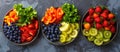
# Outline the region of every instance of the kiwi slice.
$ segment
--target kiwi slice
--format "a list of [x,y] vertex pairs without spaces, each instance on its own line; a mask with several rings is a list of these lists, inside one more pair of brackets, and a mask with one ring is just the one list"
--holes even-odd
[[69,29],[70,25],[69,23],[63,22],[60,24],[62,25],[59,29],[62,31],[67,31]]
[[104,38],[109,38],[110,40],[112,33],[109,31],[104,31]]
[[103,41],[106,42],[110,41],[109,37],[108,40],[106,37],[105,39],[104,37]]
[[83,29],[83,35],[86,36],[90,36],[89,31],[85,29]]
[[93,36],[88,36],[88,40],[90,41],[94,41],[95,39],[95,37]]
[[73,30],[71,34],[69,35],[72,39],[73,38],[77,37],[78,33],[78,31],[77,30]]
[[98,32],[96,28],[90,28],[89,33],[91,36],[96,36]]
[[95,45],[99,46],[103,44],[103,40],[101,39],[95,39],[94,42]]
[[98,34],[96,36],[97,39],[101,39],[100,38],[102,39],[103,37],[103,33],[100,31],[98,31]]

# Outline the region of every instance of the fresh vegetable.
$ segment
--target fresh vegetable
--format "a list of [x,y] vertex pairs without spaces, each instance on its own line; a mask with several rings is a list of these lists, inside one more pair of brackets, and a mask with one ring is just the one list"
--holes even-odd
[[[21,33],[21,42],[28,42],[32,40],[35,36],[38,29],[39,28],[34,26],[37,24],[38,26],[38,23],[34,23],[38,20],[34,20],[30,23],[32,24],[25,25],[27,26],[20,27]],[[37,28],[37,29],[36,30],[36,28]]]
[[51,23],[59,23],[62,19],[64,12],[63,14],[62,8],[58,7],[59,8],[50,7],[50,8],[46,10],[48,11],[46,11],[44,16],[41,21],[45,23],[47,25]]
[[63,21],[73,23],[78,22],[80,19],[80,15],[79,17],[78,12],[77,8],[72,4],[66,3],[62,5],[63,12],[65,13],[63,17]]
[[11,11],[10,10],[9,14],[4,17],[4,22],[8,24],[10,27],[10,24],[16,22],[18,19],[19,18],[17,14],[17,10],[16,12],[15,9]]
[[36,10],[35,10],[30,6],[26,8],[24,8],[22,4],[16,4],[15,3],[14,8],[17,12],[19,17],[20,17],[18,21],[18,24],[16,25],[20,26],[24,26],[28,24],[30,24],[31,20],[32,20],[37,17],[37,13]]

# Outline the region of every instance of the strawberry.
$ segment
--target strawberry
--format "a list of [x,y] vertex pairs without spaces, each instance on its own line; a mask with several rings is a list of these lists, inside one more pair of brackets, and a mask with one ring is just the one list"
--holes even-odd
[[108,21],[104,20],[103,22],[103,26],[106,27],[109,25]]
[[87,16],[85,19],[86,22],[91,23],[92,21],[92,20],[90,16]]
[[101,17],[103,17],[103,19],[106,19],[108,17],[107,14],[108,13],[103,13],[102,12]]
[[26,38],[26,37],[22,35],[21,38],[21,42],[25,42]]
[[103,12],[104,13],[108,14],[109,12],[109,10],[108,9],[104,9]]
[[99,23],[96,23],[96,27],[97,29],[101,29],[102,27],[103,26]]
[[95,13],[93,15],[94,20],[96,17],[99,17],[99,14]]
[[95,22],[100,23],[101,20],[98,16],[96,19],[95,17]]
[[112,26],[110,31],[113,33],[115,33],[116,30],[114,26]]
[[100,6],[96,6],[95,12],[97,12],[101,13],[102,12],[102,8]]
[[91,15],[94,13],[94,8],[90,8],[88,11],[90,16]]
[[111,20],[110,23],[112,25],[116,24],[115,23],[115,21]]
[[113,19],[115,17],[113,13],[109,13],[108,15],[108,19]]

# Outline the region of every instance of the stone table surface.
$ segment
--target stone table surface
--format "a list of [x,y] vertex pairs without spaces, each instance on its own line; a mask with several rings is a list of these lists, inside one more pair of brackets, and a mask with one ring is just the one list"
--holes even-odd
[[[25,5],[23,6],[28,6],[30,5],[38,11],[38,15],[39,19],[40,20],[42,16],[43,16],[46,9],[47,8],[49,8],[51,6],[56,6],[54,7],[60,6],[65,3],[67,2],[73,4],[77,7],[79,11],[79,15],[83,16],[85,12],[90,8],[88,7],[99,5],[103,5],[108,7],[109,9],[110,10],[116,14],[117,20],[120,25],[120,0],[0,0],[0,52],[120,52],[120,32],[118,32],[118,33],[114,40],[107,45],[98,47],[99,46],[96,46],[90,42],[88,42],[88,40],[84,37],[82,35],[80,31],[78,38],[74,39],[76,40],[71,43],[67,45],[63,46],[55,46],[48,43],[48,41],[46,41],[41,33],[39,35],[37,38],[32,44],[24,46],[18,46],[13,44],[6,39],[2,31],[2,24],[3,18],[6,12],[10,9],[11,9],[14,4],[19,3],[21,3]],[[120,29],[119,27],[118,30]]]

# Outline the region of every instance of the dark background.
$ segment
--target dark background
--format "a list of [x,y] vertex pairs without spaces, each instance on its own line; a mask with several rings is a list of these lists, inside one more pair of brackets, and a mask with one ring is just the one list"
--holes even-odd
[[[24,46],[18,46],[11,43],[5,38],[3,33],[2,30],[2,21],[5,14],[8,10],[12,8],[12,6],[16,3],[21,3],[25,5],[23,6],[28,6],[30,5],[38,11],[38,16],[41,20],[41,18],[44,14],[45,10],[51,6],[55,6],[56,7],[60,6],[66,2],[73,4],[77,7],[79,11],[79,15],[81,15],[81,18],[83,16],[85,12],[90,8],[88,7],[99,5],[103,5],[108,7],[109,9],[110,10],[116,14],[117,20],[119,22],[116,22],[120,24],[120,0],[0,0],[0,52],[120,52],[120,37],[119,33],[120,35],[119,31],[118,32],[118,33],[114,40],[107,45],[103,46],[100,47],[96,46],[90,42],[88,42],[88,41],[80,32],[77,39],[71,43],[67,45],[63,46],[55,46],[48,43],[48,41],[46,41],[41,33],[39,35],[37,38],[32,44]],[[120,29],[120,28],[117,29],[119,30]]]

